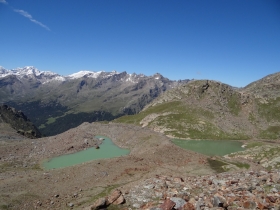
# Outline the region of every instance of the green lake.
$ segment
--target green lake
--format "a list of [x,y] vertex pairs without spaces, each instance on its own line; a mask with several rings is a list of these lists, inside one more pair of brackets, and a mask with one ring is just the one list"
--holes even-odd
[[245,150],[241,147],[244,143],[236,141],[220,140],[183,140],[175,139],[171,141],[176,145],[188,150],[191,150],[205,155],[212,156],[223,156],[232,153]]
[[112,140],[107,137],[103,136],[94,136],[97,138],[102,138],[104,139],[98,150],[94,147],[78,152],[71,154],[64,155],[57,157],[53,158],[50,160],[43,163],[43,167],[46,169],[50,169],[61,168],[70,166],[83,163],[88,161],[100,159],[105,159],[110,158],[117,157],[129,154],[130,151],[127,149],[123,149],[119,147],[112,142]]

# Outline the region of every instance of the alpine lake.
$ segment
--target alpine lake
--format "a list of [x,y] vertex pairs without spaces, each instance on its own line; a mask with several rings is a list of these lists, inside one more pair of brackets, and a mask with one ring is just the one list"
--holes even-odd
[[94,147],[89,148],[89,149],[78,152],[71,154],[64,155],[56,157],[44,162],[43,164],[43,168],[48,170],[50,169],[54,169],[67,167],[79,164],[93,160],[104,159],[122,156],[126,155],[130,153],[130,150],[121,148],[116,145],[112,142],[112,140],[105,136],[95,136],[95,138],[102,139],[103,139],[103,141],[98,150]]
[[173,139],[172,142],[176,145],[187,150],[191,150],[208,156],[223,156],[231,153],[246,150],[242,147],[243,143],[238,141],[222,140],[189,140]]
[[[112,158],[126,155],[130,153],[130,150],[121,148],[114,144],[111,139],[105,136],[95,136],[95,138],[104,139],[101,145],[99,150],[94,147],[78,152],[71,154],[64,155],[53,158],[47,161],[43,162],[43,168],[48,170],[50,169],[54,169],[67,167],[79,164],[93,160]],[[176,145],[187,150],[191,150],[209,156],[223,156],[232,153],[245,150],[242,146],[243,143],[238,141],[208,140],[189,140],[173,139],[172,142]]]

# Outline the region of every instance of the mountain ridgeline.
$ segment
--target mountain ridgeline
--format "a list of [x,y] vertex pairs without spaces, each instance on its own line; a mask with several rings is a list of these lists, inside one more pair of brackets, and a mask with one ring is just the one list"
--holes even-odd
[[196,139],[280,139],[280,133],[280,73],[277,73],[250,84],[244,88],[235,88],[220,82],[204,80],[191,81],[188,83],[177,87],[164,93],[149,104],[139,114],[132,116],[124,116],[115,120],[115,122],[130,123],[145,127],[147,126],[156,131],[158,131],[173,138]]
[[85,122],[106,121],[112,121],[124,123],[130,123],[150,128],[171,137],[189,139],[280,139],[280,73],[269,75],[242,88],[236,88],[220,82],[207,80],[192,80],[172,81],[159,74],[151,76],[114,72],[98,72],[82,71],[65,77],[52,72],[40,71],[33,67],[27,67],[11,70],[0,67],[0,103],[6,104],[24,112],[40,130],[45,135],[54,135],[75,127]]
[[62,76],[52,72],[40,71],[33,67],[27,67],[10,70],[0,67],[0,103],[7,104],[18,109],[23,111],[40,130],[45,135],[54,135],[75,127],[84,122],[105,121],[109,121],[121,116],[136,114],[141,111],[144,107],[164,92],[182,84],[186,84],[189,80],[177,81],[172,81],[159,74],[151,76],[115,72],[97,72],[83,71],[67,76]]

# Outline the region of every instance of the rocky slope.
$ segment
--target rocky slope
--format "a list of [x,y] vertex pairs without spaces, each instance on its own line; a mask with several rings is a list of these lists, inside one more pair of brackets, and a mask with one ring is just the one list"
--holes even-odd
[[172,137],[180,138],[203,139],[249,139],[253,138],[264,139],[278,139],[280,136],[280,116],[278,111],[280,106],[279,88],[279,72],[253,83],[242,89],[234,88],[220,82],[204,80],[194,80],[188,83],[174,88],[164,93],[145,107],[143,111],[134,116],[125,116],[115,120],[116,122],[133,123],[139,125],[146,126]]
[[[97,197],[107,193],[119,186],[125,191],[139,181],[153,176],[156,174],[166,174],[172,176],[184,173],[195,174],[213,174],[214,172],[207,163],[207,157],[190,151],[188,152],[172,144],[167,137],[148,129],[129,125],[116,124],[84,123],[76,128],[55,136],[43,138],[36,140],[24,139],[21,141],[10,141],[5,138],[0,140],[0,208],[21,209],[65,209],[70,208],[69,205],[76,209],[81,209],[93,203]],[[83,150],[91,147],[95,143],[90,140],[96,135],[104,135],[110,137],[117,146],[130,149],[130,154],[125,156],[108,159],[95,160],[85,163],[65,168],[53,170],[42,170],[41,165],[46,159],[61,155]],[[99,150],[97,151],[102,151],[102,144]]]
[[[196,177],[189,176],[183,177],[174,177],[159,175],[141,182],[128,191],[124,196],[124,198],[130,208],[125,209],[164,210],[184,210],[217,209],[279,209],[280,205],[280,171],[275,170],[269,172],[263,170],[259,171],[250,171],[235,173],[224,173],[217,175],[196,176]],[[94,205],[91,206],[91,209],[98,209],[97,206],[101,203],[97,201]]]
[[[18,133],[29,138],[38,138],[42,137],[41,133],[40,132],[24,114],[24,113],[6,105],[0,105],[0,124],[6,124],[17,131],[17,133]],[[0,129],[3,130],[5,129]]]
[[122,115],[138,113],[149,103],[163,92],[188,81],[172,81],[159,74],[151,76],[114,72],[99,72],[83,71],[67,76],[62,76],[52,72],[40,71],[34,67],[27,67],[10,70],[0,67],[0,103],[5,103],[23,111],[45,135],[52,135],[57,134],[79,125],[84,122],[88,122],[110,120]]
[[[253,151],[251,156],[244,156],[243,152],[220,158],[212,158],[190,151],[185,150],[175,145],[164,135],[146,128],[131,125],[110,123],[106,124],[96,123],[84,123],[78,127],[55,136],[47,137],[37,140],[24,138],[20,141],[12,141],[4,135],[0,135],[0,205],[0,209],[98,209],[106,208],[111,209],[166,209],[207,209],[216,208],[229,209],[244,208],[275,209],[279,208],[280,194],[279,182],[280,172],[276,169],[279,165],[275,164],[267,165],[273,162],[278,153],[275,149],[276,142],[246,142],[248,148]],[[130,154],[125,156],[115,158],[95,160],[69,167],[52,170],[42,170],[42,163],[50,158],[83,150],[93,146],[97,143],[94,139],[94,135],[106,135],[117,145],[131,150]],[[266,151],[265,159],[254,159],[255,149],[260,147],[259,151]],[[217,174],[218,168],[228,172]],[[244,163],[248,164],[249,170],[243,167]],[[4,132],[0,123],[0,134]],[[102,143],[99,149],[102,150]],[[260,157],[264,156],[260,152]]]

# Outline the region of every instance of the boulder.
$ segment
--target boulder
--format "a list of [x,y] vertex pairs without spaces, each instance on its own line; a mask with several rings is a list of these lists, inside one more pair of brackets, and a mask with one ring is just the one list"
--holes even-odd
[[122,194],[122,192],[118,189],[116,189],[112,192],[111,193],[108,197],[107,202],[108,200],[108,204],[111,204],[119,198]]
[[162,205],[159,207],[163,210],[172,210],[173,208],[174,206],[175,208],[176,203],[173,201],[169,199],[166,199]]
[[246,201],[243,203],[243,207],[246,209],[256,209],[256,203],[252,201]]
[[118,205],[125,203],[125,200],[122,194],[111,204]]
[[174,208],[177,209],[181,208],[182,207],[186,204],[186,201],[184,199],[176,197],[173,197],[169,199],[174,202],[176,203],[174,204],[176,204]]
[[195,210],[195,208],[193,204],[188,202],[183,206],[183,210]]

